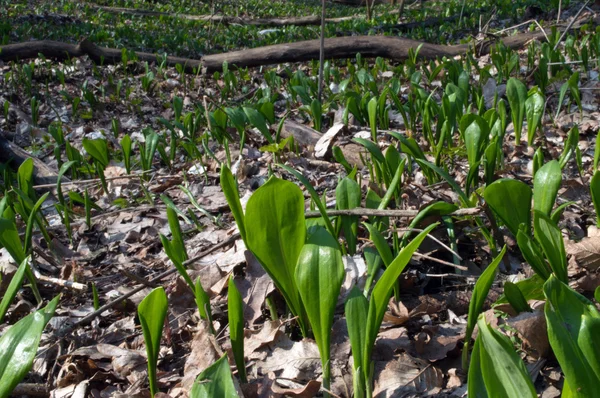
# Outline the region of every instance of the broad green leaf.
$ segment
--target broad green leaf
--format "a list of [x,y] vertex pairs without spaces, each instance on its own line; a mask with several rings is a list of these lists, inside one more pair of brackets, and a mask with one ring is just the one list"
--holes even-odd
[[61,296],[57,296],[44,308],[37,311],[25,317],[7,329],[0,338],[0,398],[5,398],[9,397],[14,388],[25,376],[29,371],[33,363],[34,358],[37,352],[41,336],[47,323],[53,316],[60,297]]
[[190,398],[213,398],[217,397],[224,398],[239,398],[239,395],[237,394],[230,368],[227,359],[227,355],[223,355],[220,359],[200,373],[196,379],[192,388],[190,391]]
[[491,140],[484,152],[485,156],[484,159],[484,173],[486,185],[489,185],[493,182],[495,173],[498,154],[498,140],[495,136],[495,138]]
[[577,125],[574,125],[571,129],[569,133],[566,141],[563,148],[563,152],[558,160],[561,168],[564,168],[573,154],[575,153],[578,148],[579,136],[579,130]]
[[157,380],[156,376],[157,364],[163,327],[167,311],[167,297],[163,287],[157,287],[142,300],[138,306],[138,315],[142,329],[145,343],[148,361],[148,375],[151,394],[153,397],[158,391]]
[[487,398],[489,397],[483,376],[481,365],[481,353],[482,349],[481,347],[482,343],[480,338],[477,338],[474,342],[471,360],[469,365],[467,381],[468,383],[468,397],[475,398]]
[[107,141],[104,139],[90,139],[84,138],[82,142],[83,147],[86,151],[93,159],[104,167],[108,166],[109,162],[109,155]]
[[467,325],[462,359],[463,369],[467,369],[468,357],[468,351],[472,334],[476,324],[477,324],[477,319],[482,310],[483,306],[496,275],[498,266],[502,260],[506,252],[506,247],[505,245],[501,251],[492,262],[479,277],[474,287],[469,306]]
[[386,164],[385,157],[381,151],[377,144],[372,141],[361,138],[353,138],[353,141],[365,147],[369,152],[375,159],[375,160],[381,164]]
[[369,102],[367,107],[368,111],[369,123],[371,131],[371,136],[374,142],[376,140],[377,136],[377,108],[378,102],[376,97],[373,97]]
[[330,356],[330,343],[331,331],[337,300],[345,275],[342,259],[336,240],[323,227],[317,227],[316,231],[312,233],[307,242],[301,250],[295,274],[296,283],[309,320],[316,341],[320,352],[324,375],[324,387],[329,389],[330,370],[329,366]]
[[463,132],[467,154],[468,163],[470,168],[476,168],[481,158],[486,145],[487,145],[489,134],[489,127],[487,122],[480,116],[476,115],[472,115],[473,117],[472,121],[468,125]]
[[4,247],[14,260],[17,264],[21,264],[25,259],[26,255],[17,229],[14,220],[10,220],[5,218],[0,218],[0,244]]
[[528,145],[532,146],[535,135],[535,131],[539,128],[544,111],[545,101],[545,97],[542,92],[538,87],[534,87],[529,91],[527,99],[525,103],[528,135]]
[[[370,299],[368,315],[366,323],[365,345],[365,349],[363,357],[363,372],[369,372],[371,367],[371,353],[389,301],[394,284],[395,285],[398,278],[424,239],[438,224],[437,223],[429,226],[404,247],[392,262],[386,269],[375,285]],[[365,380],[370,379],[365,376]]]
[[479,348],[481,372],[487,391],[492,392],[494,397],[504,397],[508,398],[519,397],[529,397],[536,398],[537,395],[526,368],[523,362],[515,350],[509,338],[504,335],[487,324],[483,315],[479,317],[478,325],[479,329],[478,341],[481,338],[481,344]]
[[131,174],[131,161],[132,143],[131,139],[129,135],[130,134],[125,134],[121,140],[120,143],[122,149],[124,164],[127,174]]
[[362,370],[363,357],[366,341],[366,328],[365,319],[367,319],[369,307],[369,302],[360,291],[355,286],[351,291],[345,304],[345,312],[348,331],[352,351],[353,361],[353,374],[354,398],[360,398],[364,396],[366,384]]
[[506,94],[510,107],[512,120],[514,128],[516,140],[516,144],[519,145],[521,136],[523,122],[525,115],[525,111],[527,96],[527,88],[521,81],[515,78],[510,78],[507,83]]
[[523,231],[519,230],[517,236],[517,242],[522,254],[525,259],[536,273],[538,275],[545,281],[550,275],[550,271],[547,266],[542,253],[535,242],[526,234]]
[[566,254],[562,234],[560,230],[550,218],[544,214],[536,211],[534,219],[534,234],[537,241],[540,245],[554,273],[559,280],[566,283],[568,282]]
[[195,284],[195,296],[196,302],[201,318],[207,320],[211,329],[214,334],[212,323],[212,316],[210,304],[210,299],[208,295],[202,286],[200,277],[197,277]]
[[27,197],[33,201],[36,200],[35,191],[33,187],[33,178],[34,164],[32,158],[27,158],[19,167],[17,173],[18,188],[23,192],[24,192]]
[[394,261],[393,254],[388,243],[385,238],[382,234],[375,226],[368,223],[362,223],[368,230],[370,235],[369,238],[373,243],[379,254],[383,262],[386,267]]
[[549,216],[555,203],[556,197],[561,184],[562,176],[562,171],[560,165],[557,160],[552,160],[541,167],[536,173],[534,177],[534,186],[533,190],[534,202],[534,209]]
[[258,129],[269,143],[274,143],[274,140],[267,125],[265,117],[257,110],[253,108],[249,107],[243,107],[243,110],[250,124]]
[[8,309],[13,300],[20,288],[24,278],[26,271],[29,266],[30,257],[27,257],[20,265],[17,270],[13,275],[11,279],[10,283],[4,294],[0,303],[0,324],[1,324]]
[[[539,275],[535,274],[532,277],[526,278],[515,283],[527,301],[534,300],[544,300],[543,285],[545,281]],[[505,295],[501,295],[498,299],[494,304],[494,306],[501,304],[509,303]]]
[[46,199],[49,195],[49,191],[39,198],[31,210],[26,226],[26,230],[24,238],[24,251],[26,255],[28,254],[31,249],[32,245],[32,241],[33,227],[36,222],[38,216],[37,214],[42,205]]
[[600,228],[600,171],[596,170],[591,180],[590,185],[590,190],[593,203],[596,215],[596,223]]
[[598,395],[598,382],[600,378],[599,369],[600,359],[597,352],[597,348],[591,349],[592,344],[597,347],[600,343],[598,332],[591,337],[589,330],[584,331],[589,325],[588,319],[595,318],[597,321],[600,316],[594,304],[559,280],[553,274],[544,285],[544,292],[547,300],[545,306],[545,314],[548,327],[548,335],[550,344],[568,383],[570,391],[574,397],[590,397]]
[[520,224],[525,224],[528,234],[531,227],[531,204],[532,192],[530,187],[526,184],[520,181],[511,179],[499,179],[485,188],[484,195],[485,201],[508,228],[514,236],[517,236]]
[[304,328],[303,332],[307,332],[306,314],[295,281],[295,270],[299,255],[305,243],[306,233],[304,215],[304,197],[301,190],[294,183],[272,177],[252,195],[247,204],[245,220],[246,228],[246,236],[248,247],[262,265],[284,297],[292,313],[299,317],[300,325]]
[[312,200],[316,205],[320,213],[325,224],[325,226],[332,236],[337,236],[327,212],[325,205],[312,185],[301,173],[290,167],[286,165],[281,164],[277,164],[277,166],[282,168],[290,173],[300,181],[304,186],[310,195]]
[[[361,189],[357,182],[345,176],[338,184],[336,188],[336,207],[339,209],[353,209],[361,206]],[[341,227],[347,242],[349,255],[354,255],[356,251],[358,228],[358,216],[341,216]]]
[[532,310],[528,303],[523,294],[517,285],[507,280],[504,285],[504,294],[510,304],[517,313],[518,314],[522,312],[529,312]]
[[243,301],[240,293],[236,286],[232,276],[230,276],[228,284],[228,314],[229,328],[232,350],[238,371],[238,375],[242,383],[247,383],[246,371],[244,355],[244,320]]
[[246,239],[245,219],[235,178],[227,166],[223,165],[221,169],[220,180],[221,187],[236,222],[243,241],[247,244]]

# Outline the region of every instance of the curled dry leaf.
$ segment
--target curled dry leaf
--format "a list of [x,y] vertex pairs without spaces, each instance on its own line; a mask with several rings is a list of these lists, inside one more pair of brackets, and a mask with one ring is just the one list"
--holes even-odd
[[375,387],[372,395],[379,398],[388,398],[409,395],[434,395],[442,389],[443,385],[443,372],[422,359],[415,358],[404,352],[399,358],[391,362],[384,363],[380,362],[376,363],[375,368]]
[[272,391],[276,394],[280,394],[287,397],[307,398],[311,398],[315,396],[319,391],[321,386],[320,382],[314,380],[310,380],[306,385],[294,388],[290,387],[281,387],[277,384],[277,380],[272,386]]

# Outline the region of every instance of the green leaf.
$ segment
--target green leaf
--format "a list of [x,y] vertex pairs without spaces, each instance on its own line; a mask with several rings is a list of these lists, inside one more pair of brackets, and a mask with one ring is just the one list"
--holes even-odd
[[197,277],[195,284],[195,296],[196,302],[201,318],[207,320],[209,324],[210,329],[214,332],[212,324],[212,316],[210,304],[210,299],[208,295],[202,286],[200,277]]
[[590,185],[590,190],[592,199],[594,206],[596,217],[597,226],[600,226],[600,171],[596,170],[591,180]]
[[34,358],[37,352],[41,336],[47,323],[53,316],[60,297],[61,296],[57,296],[44,308],[33,313],[25,317],[6,330],[0,338],[0,398],[5,398],[9,397],[14,388],[25,376],[29,371],[33,363]]
[[[523,279],[515,283],[527,301],[534,300],[544,300],[543,285],[545,281],[539,275],[535,274],[528,278]],[[494,306],[501,304],[509,303],[505,295],[501,295],[498,299],[494,304]]]
[[304,197],[301,190],[293,183],[272,176],[266,183],[257,190],[248,201],[245,219],[247,244],[249,248],[270,276],[284,297],[292,313],[297,316],[304,333],[308,331],[305,311],[295,281],[295,270],[298,259],[306,238],[306,233],[304,215]]
[[469,306],[467,325],[462,359],[463,369],[467,369],[468,357],[468,351],[472,334],[476,324],[477,324],[477,318],[481,312],[489,291],[495,278],[497,269],[506,252],[506,246],[504,246],[501,251],[492,262],[479,277],[475,285]]
[[511,179],[499,179],[485,188],[484,195],[485,201],[508,228],[514,236],[517,236],[520,224],[525,224],[528,234],[531,229],[531,204],[532,192],[530,187],[526,184],[520,181]]
[[13,275],[9,285],[5,292],[0,303],[0,324],[1,324],[8,309],[10,305],[20,288],[24,278],[26,271],[29,266],[30,257],[27,257],[20,265],[17,270]]
[[35,195],[35,191],[33,187],[33,178],[34,164],[32,158],[27,158],[19,167],[17,173],[18,188],[25,193],[28,198],[34,201],[36,197]]
[[353,141],[365,147],[378,163],[383,164],[381,165],[387,164],[384,156],[377,144],[372,141],[367,140],[362,138],[353,138]]
[[156,375],[158,357],[160,349],[160,344],[164,322],[167,312],[167,297],[163,287],[157,287],[142,300],[138,306],[138,314],[143,333],[146,349],[148,361],[148,375],[151,394],[153,397],[158,391]]
[[327,213],[325,205],[312,185],[301,173],[290,167],[282,164],[277,164],[277,166],[282,168],[290,173],[300,181],[304,186],[310,195],[312,200],[316,205],[320,213],[325,224],[325,226],[332,236],[336,236],[335,230]]
[[369,119],[369,123],[371,132],[371,136],[373,141],[376,141],[377,137],[377,108],[378,102],[376,97],[372,97],[367,106]]
[[523,294],[517,285],[507,280],[504,285],[504,294],[510,304],[517,313],[518,314],[522,312],[531,312],[532,310],[528,303]]
[[575,153],[578,147],[579,137],[579,130],[577,125],[574,125],[571,129],[569,133],[566,141],[563,148],[563,152],[558,160],[561,168],[564,168],[573,154]]
[[109,155],[107,141],[104,139],[89,139],[85,138],[82,140],[82,144],[86,152],[97,162],[105,168],[109,163]]
[[481,372],[487,391],[493,392],[493,397],[504,397],[508,398],[517,397],[529,397],[536,398],[537,394],[523,362],[515,350],[509,338],[504,335],[487,324],[483,315],[480,315],[478,323],[479,331],[478,340],[481,339],[481,344],[479,348]]
[[540,245],[554,273],[559,280],[566,283],[568,282],[566,254],[562,234],[560,230],[550,218],[544,214],[536,211],[534,219],[534,234],[537,241]]
[[369,238],[373,243],[379,254],[383,262],[386,267],[394,260],[392,252],[388,243],[380,231],[374,226],[368,223],[363,223],[369,232],[370,235]]
[[593,318],[597,321],[600,316],[594,304],[559,280],[555,276],[551,276],[544,285],[544,292],[547,299],[545,306],[545,314],[548,327],[548,335],[550,344],[568,383],[573,397],[588,397],[597,396],[598,381],[600,377],[600,359],[597,352],[597,348],[593,349],[589,346],[594,345],[598,346],[598,333],[591,337],[589,331],[590,324],[589,320]]
[[538,87],[534,87],[529,91],[527,99],[525,103],[528,137],[528,145],[532,146],[535,135],[535,131],[539,128],[544,111],[545,101],[545,97],[542,92]]
[[132,142],[130,136],[126,133],[121,140],[120,143],[122,150],[124,162],[127,174],[131,174],[131,162]]
[[316,341],[320,352],[323,369],[324,387],[329,389],[330,369],[329,365],[330,357],[330,344],[331,330],[338,296],[345,276],[345,272],[340,251],[334,237],[322,227],[316,227],[301,251],[299,256],[295,274],[296,283],[309,320]]
[[230,169],[224,164],[221,169],[220,180],[221,187],[238,227],[242,239],[247,246],[246,236],[245,219],[240,199],[236,181]]
[[472,115],[473,117],[471,123],[466,128],[463,133],[464,137],[467,154],[468,163],[470,168],[476,168],[480,162],[483,152],[488,141],[489,133],[489,124],[480,116],[476,115]]
[[258,129],[265,138],[270,143],[274,143],[274,140],[267,125],[265,117],[257,110],[253,108],[247,107],[243,107],[243,110],[247,117],[250,124]]
[[386,269],[374,287],[369,304],[368,316],[366,322],[365,345],[363,359],[363,371],[365,374],[365,380],[369,380],[366,374],[370,373],[371,365],[371,355],[373,347],[391,295],[392,290],[398,278],[424,239],[438,224],[437,223],[429,226],[412,240],[409,244],[404,247],[392,262]]
[[[353,209],[361,206],[361,189],[357,182],[345,176],[338,184],[336,188],[336,207],[339,209]],[[350,255],[354,255],[356,251],[358,228],[358,216],[341,216],[341,227],[348,246],[348,252]]]
[[514,128],[516,139],[516,144],[519,145],[521,136],[523,122],[525,115],[525,106],[527,98],[527,87],[519,80],[514,78],[510,78],[507,83],[506,94],[511,110],[511,116]]
[[223,355],[220,359],[199,374],[190,392],[190,398],[212,398],[216,397],[227,398],[239,398],[237,393],[227,359],[227,355]]
[[542,253],[535,242],[526,234],[523,231],[519,230],[517,236],[517,242],[522,254],[525,259],[536,273],[538,275],[545,281],[550,275],[550,271],[547,266]]
[[235,284],[232,276],[230,276],[228,284],[228,316],[231,344],[234,357],[238,371],[238,375],[242,383],[247,383],[246,371],[244,355],[244,320],[243,301],[240,293]]
[[534,204],[534,209],[549,216],[555,203],[556,197],[561,184],[562,176],[562,171],[560,165],[557,160],[552,160],[541,167],[536,173],[534,177],[534,186],[533,190]]
[[[467,381],[468,383],[468,397],[475,398],[487,398],[489,397],[483,376],[481,365],[481,353],[482,349],[481,347],[482,343],[480,338],[477,338],[473,346],[471,361],[469,365]],[[487,361],[487,354],[485,358]]]
[[33,207],[29,216],[26,226],[26,230],[24,238],[24,251],[26,255],[31,249],[32,245],[32,241],[33,227],[37,220],[37,214],[43,203],[47,198],[49,196],[49,192],[47,192],[39,199],[37,201]]
[[4,247],[14,260],[17,264],[21,264],[25,259],[26,255],[22,245],[17,228],[16,229],[15,221],[4,218],[0,218],[0,244]]
[[355,397],[362,397],[361,393],[365,389],[366,383],[364,379],[364,373],[360,371],[362,368],[364,348],[366,343],[366,325],[365,320],[368,316],[369,302],[356,286],[351,291],[345,303],[345,312],[348,331],[352,351],[353,361],[353,380]]

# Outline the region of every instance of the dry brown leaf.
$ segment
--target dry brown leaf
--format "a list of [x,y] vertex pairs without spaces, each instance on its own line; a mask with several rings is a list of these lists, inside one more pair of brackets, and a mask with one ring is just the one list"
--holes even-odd
[[265,322],[259,330],[252,332],[247,330],[244,341],[245,353],[247,357],[252,357],[255,351],[265,346],[273,343],[282,332],[280,329],[281,325],[281,321],[272,321],[268,322]]
[[321,384],[320,382],[314,380],[310,380],[306,385],[299,387],[294,388],[280,387],[277,383],[273,383],[271,388],[274,393],[283,395],[287,397],[310,398],[314,397],[319,392]]
[[246,251],[245,256],[246,260],[245,275],[244,279],[240,281],[235,281],[245,304],[244,309],[244,318],[250,327],[254,325],[254,323],[262,314],[262,307],[266,298],[274,289],[274,285],[268,275],[250,251]]
[[199,329],[196,333],[191,343],[191,352],[185,363],[184,370],[184,376],[181,382],[182,388],[186,391],[190,390],[198,374],[208,367],[221,357],[220,353],[216,350],[217,344],[214,340],[214,336],[210,332],[204,321],[199,324]]
[[546,327],[546,321],[543,309],[532,312],[524,312],[515,317],[511,318],[506,321],[510,326],[517,330],[527,345],[535,351],[538,357],[545,357],[549,352],[550,347],[547,333],[545,333]]
[[415,336],[414,347],[415,352],[419,358],[431,361],[435,361],[443,359],[447,357],[448,353],[456,349],[458,342],[464,340],[466,325],[462,324],[453,325],[447,324],[440,324],[435,326],[423,325],[423,331]]
[[375,384],[373,395],[378,398],[398,397],[410,394],[429,395],[433,395],[439,392],[443,385],[443,372],[426,361],[412,357],[408,353],[403,353],[395,361],[384,363],[380,362],[376,363],[375,370]]
[[280,373],[278,377],[299,381],[307,381],[317,379],[316,375],[321,374],[321,368],[319,352],[316,343],[312,340],[305,339],[298,342],[291,341],[286,335],[281,335],[276,343],[274,349],[268,348],[264,348],[269,351],[267,357],[263,360],[256,361],[256,367],[259,373],[266,374],[270,372]]
[[389,310],[384,315],[383,321],[391,323],[397,326],[402,325],[410,319],[409,312],[402,302],[397,302],[392,298],[390,301],[388,306]]
[[567,254],[573,256],[576,260],[578,265],[591,271],[597,270],[600,266],[600,236],[583,238],[580,242],[575,243],[567,240],[566,249]]

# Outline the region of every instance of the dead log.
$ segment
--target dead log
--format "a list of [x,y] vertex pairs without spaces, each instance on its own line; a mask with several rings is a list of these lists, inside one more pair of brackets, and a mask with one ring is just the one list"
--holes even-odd
[[[469,44],[455,45],[437,45],[398,37],[376,36],[354,36],[325,39],[325,51],[327,59],[346,59],[355,57],[358,52],[365,58],[383,57],[398,62],[407,59],[410,50],[422,45],[418,55],[422,59],[434,59],[444,57],[452,57],[464,54],[469,50]],[[291,43],[274,45],[205,56],[200,60],[169,56],[166,60],[167,66],[183,65],[186,72],[195,74],[201,67],[203,73],[211,73],[221,70],[225,60],[232,67],[244,68],[291,62],[301,62],[319,59],[319,50],[320,42],[318,39]],[[33,58],[41,54],[48,58],[64,59],[68,57],[87,55],[97,64],[113,64],[122,62],[121,50],[99,47],[85,38],[79,45],[50,41],[34,41],[0,46],[0,60],[5,62]],[[522,47],[530,41],[544,37],[542,32],[528,32],[500,39],[506,46],[513,49]],[[158,55],[142,52],[135,52],[139,61],[153,62],[158,60]],[[487,54],[496,41],[489,41],[476,45],[480,54]]]
[[[35,185],[51,184],[55,184],[57,180],[58,171],[50,167],[40,160],[7,139],[5,133],[0,129],[0,163],[8,163],[15,171],[26,160],[29,158],[33,158],[34,167],[33,176]],[[63,176],[62,181],[66,183],[70,181],[67,177]]]

